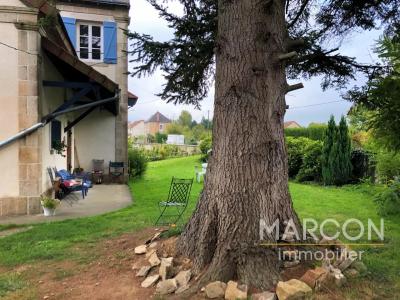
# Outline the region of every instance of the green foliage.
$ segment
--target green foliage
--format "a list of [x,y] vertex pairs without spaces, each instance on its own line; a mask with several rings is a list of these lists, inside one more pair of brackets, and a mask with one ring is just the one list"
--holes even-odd
[[313,181],[317,182],[321,181],[322,168],[321,164],[323,143],[321,141],[317,141],[309,140],[305,146],[303,150],[303,154],[302,163],[299,171],[295,179],[300,182],[309,181]]
[[301,167],[303,160],[303,151],[305,147],[309,140],[309,139],[302,137],[297,138],[291,137],[287,137],[286,139],[287,153],[288,158],[289,176],[290,178],[294,178],[298,173]]
[[348,98],[355,101],[357,110],[363,111],[367,118],[362,120],[366,128],[370,129],[375,139],[379,140],[387,149],[395,151],[400,150],[400,141],[399,137],[400,127],[400,103],[399,99],[400,89],[400,35],[395,35],[391,37],[386,36],[380,41],[376,51],[382,59],[386,62],[387,68],[385,73],[376,73],[362,89],[354,89],[348,93]]
[[204,128],[208,129],[206,130],[211,130],[213,126],[212,120],[207,119],[203,117],[202,118],[201,122],[200,124],[204,126]]
[[22,280],[21,275],[17,273],[14,273],[10,274],[1,274],[0,277],[0,297],[4,297],[7,293],[16,291],[25,287],[26,283]]
[[180,157],[189,155],[189,153],[183,150],[179,146],[175,145],[161,144],[163,145],[153,145],[151,149],[150,150],[143,148],[135,148],[145,157],[147,161],[155,161],[162,160],[170,158]]
[[382,150],[376,154],[376,167],[379,179],[379,181],[385,183],[389,181],[394,179],[395,177],[400,176],[400,153],[396,153],[388,151]]
[[305,137],[314,140],[318,140],[322,141],[327,127],[325,124],[311,124],[307,127],[297,128],[287,128],[283,131],[285,131],[285,136],[288,137]]
[[55,209],[60,203],[60,201],[59,200],[48,197],[42,196],[40,200],[43,207],[51,209]]
[[322,177],[324,185],[332,185],[334,182],[334,177],[333,162],[334,158],[331,157],[333,147],[337,130],[335,121],[333,115],[332,115],[328,123],[328,126],[325,133],[324,142],[322,153],[322,157],[321,161],[322,165]]
[[342,115],[338,128],[332,115],[328,123],[328,127],[326,131],[322,153],[322,177],[324,185],[342,185],[348,183],[351,178],[352,167],[351,162],[351,143],[346,120]]
[[212,149],[212,138],[210,137],[206,137],[201,141],[199,145],[201,153],[205,155],[209,153],[207,152]]
[[339,125],[337,132],[337,139],[334,144],[337,144],[337,152],[335,155],[337,158],[336,164],[335,183],[337,185],[342,185],[347,183],[350,181],[352,172],[351,157],[351,142],[349,134],[346,120],[344,116],[342,116]]
[[190,128],[192,124],[192,118],[191,114],[187,111],[183,109],[179,117],[178,122],[181,125],[185,127],[189,127]]
[[384,215],[395,215],[400,214],[400,182],[399,178],[396,178],[390,182],[386,189],[381,192],[377,194],[374,200],[378,206],[378,210],[379,214]]
[[352,175],[352,180],[353,182],[357,182],[370,175],[371,168],[370,165],[373,161],[373,155],[369,152],[365,150],[361,149],[356,149],[351,152]]
[[155,142],[160,144],[164,144],[167,141],[168,135],[163,133],[157,132],[155,135]]
[[179,134],[177,135],[183,134],[184,129],[182,125],[176,122],[171,122],[173,123],[168,124],[166,128],[167,135],[168,134]]
[[[205,98],[210,90],[210,79],[215,75],[215,50],[219,48],[224,56],[230,47],[221,47],[219,39],[217,42],[218,30],[218,21],[221,22],[218,13],[230,7],[232,1],[202,0],[176,0],[185,8],[182,14],[174,14],[167,8],[171,1],[161,0],[148,0],[152,6],[167,23],[172,32],[171,39],[158,41],[147,33],[129,32],[128,36],[131,40],[132,47],[130,52],[133,65],[132,76],[150,75],[160,69],[165,75],[166,82],[162,92],[158,95],[167,102],[199,105],[200,101]],[[287,71],[289,79],[308,78],[315,76],[322,76],[322,85],[324,89],[330,86],[344,86],[354,79],[354,72],[359,71],[368,72],[372,69],[367,66],[357,64],[354,58],[348,57],[333,50],[348,33],[357,30],[379,29],[389,31],[394,29],[396,25],[400,23],[400,14],[397,1],[349,1],[326,0],[317,5],[312,1],[298,1],[286,6],[286,12],[282,6],[273,11],[268,17],[274,19],[285,13],[288,26],[287,38],[294,40],[302,37],[305,42],[294,47],[303,60],[288,66]],[[249,17],[244,11],[238,10],[237,22],[246,22]],[[245,39],[247,32],[235,32],[235,36],[240,39]],[[263,26],[260,22],[259,26],[261,31]]]
[[146,139],[147,137],[147,143],[155,143],[155,141],[156,141],[154,136],[151,134],[147,134]]
[[194,126],[193,125],[192,130],[193,136],[196,141],[199,141],[207,137],[208,134],[209,136],[209,131],[207,131],[205,127],[201,124],[198,124]]
[[129,148],[128,151],[129,168],[130,170],[129,171],[132,177],[138,177],[142,176],[145,172],[147,168],[147,159],[144,153],[140,149],[134,148]]
[[286,140],[288,160],[289,176],[291,178],[295,178],[299,181],[320,181],[321,175],[321,164],[322,142],[303,137],[296,138],[294,137],[287,137]]
[[[125,233],[134,234],[152,225],[159,214],[158,209],[149,209],[156,207],[158,202],[167,195],[172,176],[179,176],[183,178],[191,178],[194,174],[194,166],[199,164],[199,156],[186,157],[154,162],[149,163],[149,168],[143,177],[136,178],[130,182],[134,203],[130,206],[121,210],[97,216],[34,225],[32,229],[27,232],[18,233],[0,239],[0,265],[9,267],[20,266],[24,264],[36,265],[42,262],[46,265],[51,265],[59,260],[78,261],[84,267],[98,255],[98,245],[103,245],[106,240],[111,241]],[[336,188],[290,182],[290,190],[294,207],[300,218],[315,218],[319,224],[326,219],[334,217],[340,224],[355,216],[363,222],[366,228],[369,217],[378,225],[380,217],[376,214],[376,208],[371,195],[353,185]],[[385,239],[388,243],[388,247],[366,247],[363,256],[363,261],[367,266],[373,281],[383,278],[388,281],[389,288],[382,288],[380,295],[381,299],[395,299],[399,293],[395,286],[399,279],[398,274],[400,267],[399,247],[400,243],[400,218],[396,216],[385,217]],[[199,194],[203,186],[194,182],[188,208],[184,215],[184,220],[188,220],[196,205]],[[9,281],[9,275],[3,274],[0,277],[0,289],[11,291],[15,289],[9,287],[22,286],[23,282],[18,283],[19,279]],[[37,282],[41,274],[29,274],[31,282]],[[334,227],[330,233],[335,233],[338,228]],[[389,292],[392,296],[382,293]],[[383,283],[379,282],[380,288]],[[370,191],[369,186],[366,191]]]

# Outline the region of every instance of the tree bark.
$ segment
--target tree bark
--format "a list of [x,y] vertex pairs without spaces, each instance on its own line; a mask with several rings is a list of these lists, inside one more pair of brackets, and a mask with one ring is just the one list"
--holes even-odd
[[[272,225],[275,220],[279,220],[281,231],[285,221],[292,219],[298,227],[299,221],[293,209],[288,189],[288,177],[286,151],[284,140],[283,122],[286,106],[285,102],[286,80],[284,63],[277,58],[286,51],[285,42],[287,34],[285,29],[284,0],[219,0],[218,25],[218,34],[216,52],[216,73],[214,109],[213,148],[208,167],[204,188],[195,211],[180,238],[178,242],[178,248],[182,254],[193,259],[195,273],[201,273],[201,282],[216,280],[226,281],[235,279],[260,289],[267,289],[276,284],[279,277],[279,266],[278,255],[274,248],[260,246],[259,225],[262,218]],[[269,242],[277,241],[271,236]]]

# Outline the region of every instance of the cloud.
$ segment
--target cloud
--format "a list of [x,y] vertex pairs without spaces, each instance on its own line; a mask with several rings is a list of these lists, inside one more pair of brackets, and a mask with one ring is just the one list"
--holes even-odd
[[[323,92],[320,86],[321,78],[314,78],[307,81],[302,80],[306,88],[295,91],[287,95],[286,101],[290,108],[286,113],[285,120],[294,120],[305,126],[312,122],[326,122],[332,113],[338,119],[341,115],[346,114],[351,105],[351,103],[345,101],[333,103],[326,103],[341,100],[340,92],[332,89]],[[129,90],[138,95],[139,99],[135,107],[130,110],[129,115],[129,120],[147,119],[158,110],[171,119],[177,119],[182,109],[190,111],[194,119],[200,121],[202,117],[207,117],[209,112],[211,118],[213,114],[213,98],[214,94],[213,87],[210,88],[210,92],[207,98],[203,100],[201,110],[195,109],[195,106],[167,104],[155,95],[161,91],[162,87],[165,82],[160,70],[150,77],[138,78],[129,77],[128,84]],[[173,31],[168,26],[166,21],[160,18],[158,14],[146,0],[135,0],[131,2],[131,9],[130,13],[131,19],[130,30],[152,35],[157,40],[165,41],[173,37]],[[378,60],[376,56],[373,52],[373,48],[376,41],[379,37],[381,31],[363,32],[354,33],[344,39],[342,43],[341,53],[349,56],[356,57],[359,62],[368,63]],[[180,4],[176,1],[168,2],[169,11],[179,15],[182,11]],[[363,84],[364,78],[360,76],[351,84]]]

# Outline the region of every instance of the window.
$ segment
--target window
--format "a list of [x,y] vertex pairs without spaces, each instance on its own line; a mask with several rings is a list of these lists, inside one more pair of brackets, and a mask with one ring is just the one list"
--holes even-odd
[[102,60],[102,26],[98,25],[90,24],[78,24],[78,47],[77,51],[80,58],[84,60]]
[[164,124],[159,124],[159,130],[162,131],[163,131]]
[[57,120],[53,120],[51,123],[51,147],[52,149],[57,148],[57,146],[61,144],[61,133],[62,129],[61,122]]

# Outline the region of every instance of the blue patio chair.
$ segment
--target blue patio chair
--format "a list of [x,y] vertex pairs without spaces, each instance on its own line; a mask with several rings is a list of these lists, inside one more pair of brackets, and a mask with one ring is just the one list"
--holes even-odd
[[[69,181],[73,180],[77,180],[79,178],[73,178],[73,176],[64,170],[57,171],[56,167],[55,169],[54,167],[54,173],[56,177],[60,177],[61,179],[61,187],[65,196],[71,193],[72,192],[79,191],[83,192],[82,193],[83,200],[88,193],[88,186],[84,179],[80,179],[78,180],[82,180],[82,184],[77,185],[79,184],[71,185],[70,186]],[[51,178],[52,176],[51,168],[48,168],[48,171]]]
[[82,180],[84,184],[87,188],[91,188],[92,186],[92,182],[93,181],[89,180],[90,176],[88,173],[86,173],[79,175],[72,174],[66,170],[65,169],[59,170],[58,171],[56,167],[54,167],[54,172],[56,175],[56,176],[60,177],[64,180]]
[[[188,204],[191,188],[193,183],[193,179],[180,179],[172,177],[171,183],[169,191],[167,200],[165,201],[159,202],[160,215],[154,225],[165,225],[176,224],[180,219],[186,208]],[[169,211],[173,210],[170,214],[169,212]],[[168,214],[166,213],[168,209]]]

